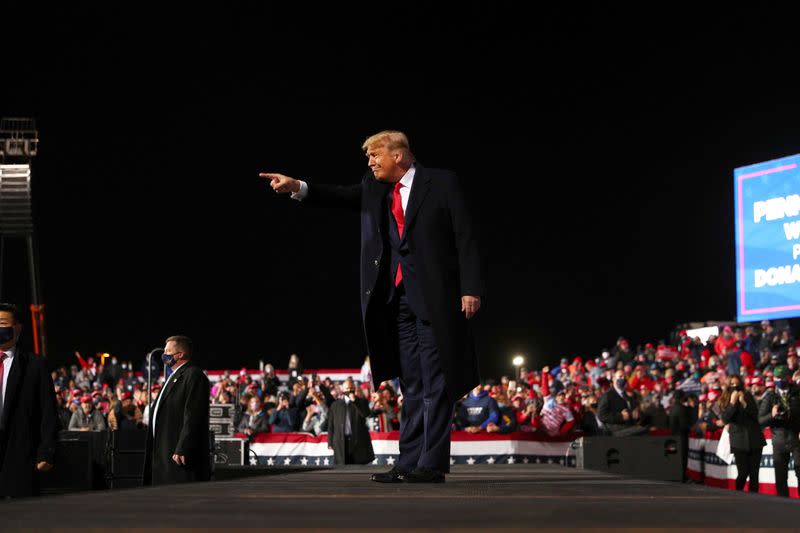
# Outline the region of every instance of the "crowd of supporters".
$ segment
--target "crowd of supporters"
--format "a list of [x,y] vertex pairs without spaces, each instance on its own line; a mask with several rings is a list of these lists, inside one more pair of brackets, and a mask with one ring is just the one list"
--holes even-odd
[[[611,350],[603,350],[598,357],[562,359],[558,365],[537,370],[520,368],[518,375],[480,384],[457,404],[452,428],[475,433],[539,432],[552,436],[578,431],[588,434],[634,435],[661,428],[684,434],[691,430],[703,433],[721,432],[728,423],[725,412],[731,405],[731,395],[740,383],[758,406],[766,399],[773,403],[776,383],[800,382],[797,348],[789,327],[777,331],[767,320],[759,326],[723,327],[719,336],[710,336],[705,342],[681,332],[676,347],[648,344],[635,349],[621,336]],[[286,380],[279,379],[272,365],[266,365],[262,375],[253,379],[244,369],[237,375],[226,374],[212,386],[210,403],[237,405],[235,423],[240,433],[251,436],[264,432],[326,432],[329,406],[342,395],[342,383],[304,373],[298,356],[291,355]],[[157,397],[162,378],[158,367],[144,365],[139,372],[113,358],[105,366],[77,354],[78,364],[53,372],[63,429],[96,430],[146,426],[146,405]],[[381,382],[373,391],[367,358],[359,376],[355,376],[357,395],[370,401],[369,430],[373,431],[399,430],[403,398],[399,382]],[[149,371],[155,381],[148,399],[145,381]]]
[[[735,330],[726,326],[719,337],[711,336],[705,343],[682,334],[677,348],[647,344],[635,351],[626,339],[620,337],[612,350],[603,350],[597,358],[562,358],[558,366],[532,370],[521,368],[518,375],[480,384],[458,403],[453,421],[454,429],[506,433],[518,430],[556,435],[578,430],[588,434],[611,434],[627,427],[664,428],[687,423],[687,415],[674,407],[689,406],[688,422],[699,432],[719,432],[724,425],[719,406],[728,376],[740,375],[747,389],[758,402],[775,387],[774,371],[783,365],[790,381],[800,382],[800,371],[794,338],[788,328],[777,332],[766,321],[760,329],[750,326]],[[237,376],[226,373],[211,387],[211,404],[238,404],[236,424],[242,433],[302,431],[318,434],[326,431],[327,407],[341,395],[341,383],[303,373],[298,356],[291,355],[287,381],[279,379],[272,365],[266,365],[262,376],[254,378],[243,369]],[[77,354],[78,364],[52,372],[63,429],[111,429],[146,424],[147,393],[146,388],[147,364],[134,371],[133,366],[110,359],[106,365]],[[372,391],[368,360],[357,377],[357,395],[370,401],[372,431],[399,430],[403,395],[398,382],[384,382]],[[602,400],[612,388],[623,391],[628,404],[624,414]],[[151,399],[156,399],[164,378],[153,361]]]

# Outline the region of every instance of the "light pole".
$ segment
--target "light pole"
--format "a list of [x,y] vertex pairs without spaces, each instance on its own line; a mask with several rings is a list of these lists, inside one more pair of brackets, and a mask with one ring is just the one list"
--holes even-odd
[[517,355],[512,358],[512,363],[514,367],[514,372],[515,380],[517,381],[520,379],[519,372],[520,367],[524,364],[524,357],[521,355]]

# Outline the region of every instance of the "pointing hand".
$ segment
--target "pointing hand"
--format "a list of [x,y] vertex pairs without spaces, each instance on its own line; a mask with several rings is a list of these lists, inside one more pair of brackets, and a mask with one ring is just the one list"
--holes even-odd
[[297,193],[300,189],[300,184],[299,180],[277,173],[260,173],[259,176],[270,180],[270,185],[276,193]]

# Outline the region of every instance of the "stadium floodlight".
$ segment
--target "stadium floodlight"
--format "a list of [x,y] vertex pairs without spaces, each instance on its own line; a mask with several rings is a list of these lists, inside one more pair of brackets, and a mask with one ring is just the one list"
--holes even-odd
[[514,373],[515,379],[520,379],[520,367],[524,364],[525,358],[521,355],[518,354],[513,357],[512,362],[514,369]]
[[0,121],[0,160],[4,160],[7,158],[20,158],[29,159],[37,155],[39,141],[34,119],[30,118],[2,118]]
[[34,231],[31,204],[31,160],[37,155],[39,138],[34,118],[1,118],[0,123],[0,301],[3,296],[3,268],[5,261],[6,238],[21,238],[27,242],[27,256],[31,285],[31,300],[32,332],[35,354],[46,355],[46,349],[44,323],[44,309],[40,289],[38,252]]

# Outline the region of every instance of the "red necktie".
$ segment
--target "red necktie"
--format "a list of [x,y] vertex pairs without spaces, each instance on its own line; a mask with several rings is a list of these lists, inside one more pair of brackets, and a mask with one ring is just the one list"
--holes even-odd
[[[399,180],[395,185],[392,197],[392,206],[391,210],[397,225],[399,237],[402,239],[404,227],[404,214],[400,192],[400,188],[404,186]],[[402,280],[401,266],[398,263],[398,267],[395,280],[395,286],[399,286]]]

